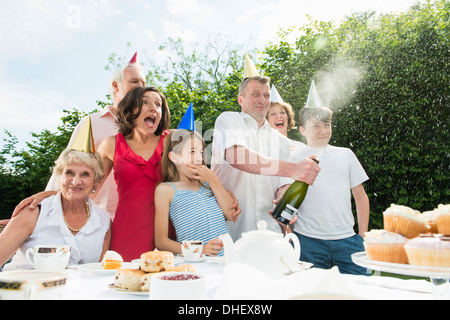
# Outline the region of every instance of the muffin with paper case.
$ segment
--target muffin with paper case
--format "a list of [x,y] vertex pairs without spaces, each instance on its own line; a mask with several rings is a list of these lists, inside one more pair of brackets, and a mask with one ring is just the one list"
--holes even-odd
[[373,260],[380,261],[395,263],[406,264],[408,263],[407,255],[403,246],[407,241],[408,239],[401,235],[396,233],[380,229],[376,229],[365,233],[364,244],[365,250],[368,257]]

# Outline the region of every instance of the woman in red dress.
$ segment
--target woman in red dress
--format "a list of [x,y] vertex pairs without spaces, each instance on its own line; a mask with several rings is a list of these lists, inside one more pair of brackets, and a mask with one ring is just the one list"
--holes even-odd
[[119,198],[115,216],[112,226],[111,243],[111,249],[121,254],[125,261],[129,261],[139,258],[142,253],[155,249],[154,238],[154,217],[155,213],[154,198],[154,192],[157,185],[161,180],[161,158],[164,140],[168,133],[170,115],[166,100],[163,94],[153,87],[137,87],[126,94],[118,107],[117,121],[119,126],[119,134],[106,138],[99,147],[99,151],[103,159],[105,172],[107,176],[113,166],[115,171],[114,177],[117,185]]

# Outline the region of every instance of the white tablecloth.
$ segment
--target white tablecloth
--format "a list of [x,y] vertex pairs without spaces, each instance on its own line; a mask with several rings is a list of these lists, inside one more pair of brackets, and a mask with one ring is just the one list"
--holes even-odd
[[[296,273],[266,285],[256,282],[262,288],[253,288],[258,292],[252,292],[245,282],[252,280],[247,278],[242,281],[237,277],[223,279],[224,276],[230,277],[230,266],[225,267],[222,263],[203,262],[201,263],[193,263],[198,272],[206,276],[207,282],[207,299],[234,299],[238,298],[247,299],[283,299],[283,295],[278,295],[277,290],[286,293],[288,290],[290,295],[299,298],[348,298],[394,300],[431,300],[435,298],[433,294],[433,284],[424,280],[404,280],[390,277],[341,275],[335,269],[325,270],[314,268]],[[140,299],[145,300],[149,299],[149,294],[133,294],[114,291],[108,285],[114,283],[114,275],[105,276],[90,274],[84,271],[72,270],[69,274],[66,285],[64,299],[77,300],[111,300]],[[450,289],[441,298],[450,299]],[[233,285],[235,290],[227,291],[226,285]],[[233,284],[233,278],[239,282]]]

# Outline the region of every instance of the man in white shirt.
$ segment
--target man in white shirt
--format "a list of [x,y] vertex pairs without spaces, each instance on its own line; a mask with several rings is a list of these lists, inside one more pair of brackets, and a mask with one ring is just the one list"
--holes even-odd
[[281,232],[281,228],[277,221],[270,216],[268,212],[273,210],[273,200],[280,198],[293,179],[303,181],[309,184],[313,183],[320,169],[314,161],[308,158],[296,163],[291,162],[290,142],[270,126],[265,118],[270,106],[270,78],[259,76],[245,78],[240,85],[238,100],[242,112],[224,112],[216,120],[214,131],[211,166],[221,180],[226,189],[231,190],[235,195],[239,202],[242,212],[236,223],[228,223],[230,234],[234,240],[240,239],[242,233],[256,229],[257,221],[266,220],[269,230]]

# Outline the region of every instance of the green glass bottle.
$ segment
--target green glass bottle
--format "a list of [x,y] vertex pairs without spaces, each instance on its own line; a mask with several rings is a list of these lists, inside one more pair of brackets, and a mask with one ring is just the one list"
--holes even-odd
[[[309,187],[307,183],[300,181],[294,181],[291,185],[286,191],[272,212],[273,217],[282,223],[288,225],[289,223],[297,213],[299,208],[303,201],[305,197]],[[320,161],[313,159],[317,164]]]
[[289,223],[296,214],[306,195],[308,189],[308,185],[304,182],[300,181],[295,181],[286,191],[276,206],[272,213],[273,217],[282,223],[288,225]]

